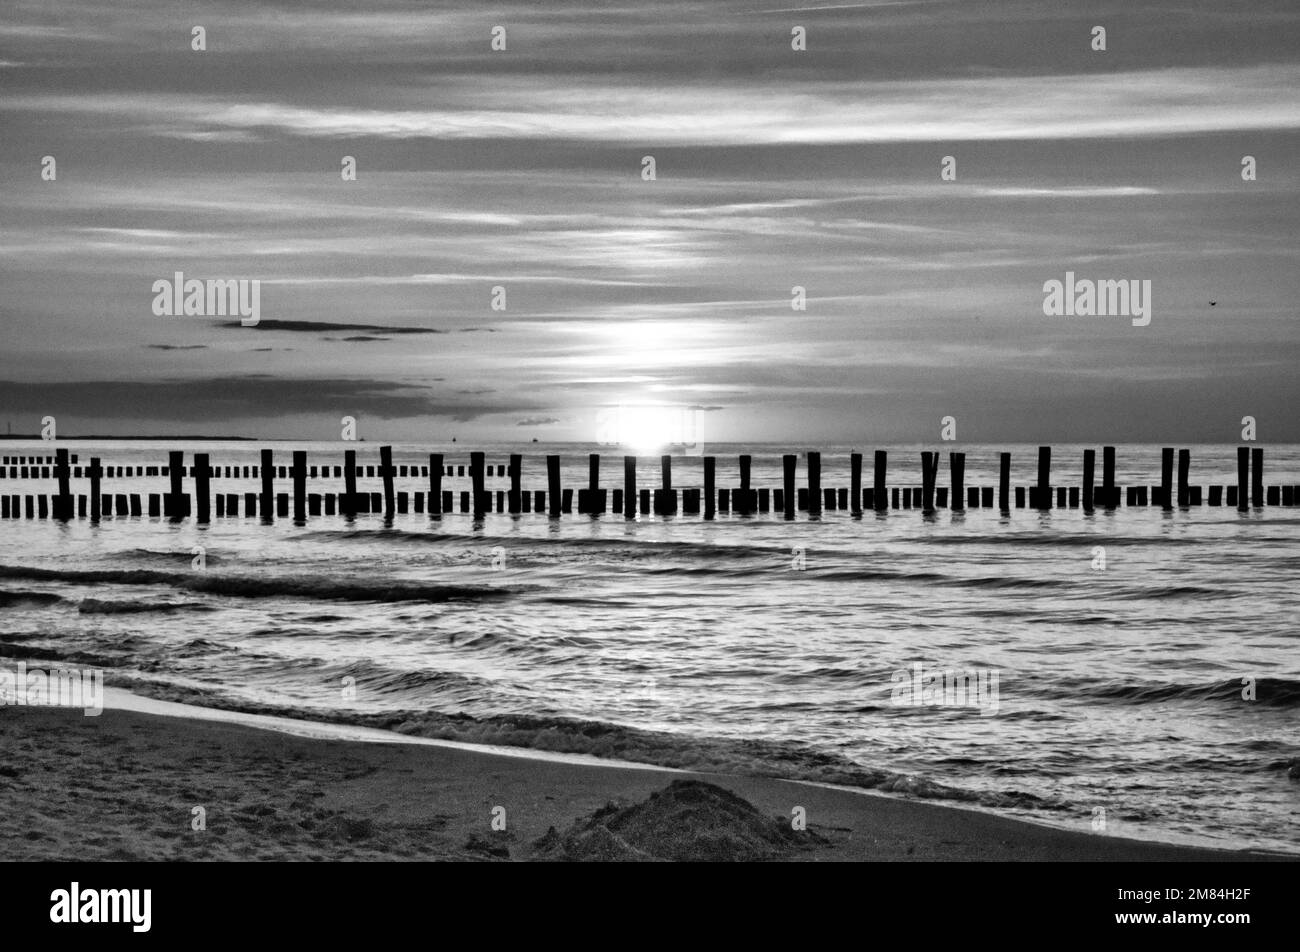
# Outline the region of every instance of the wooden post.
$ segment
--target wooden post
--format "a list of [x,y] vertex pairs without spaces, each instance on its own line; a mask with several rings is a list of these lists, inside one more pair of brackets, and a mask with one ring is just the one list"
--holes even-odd
[[1177,500],[1180,508],[1187,508],[1191,505],[1189,486],[1190,460],[1190,449],[1180,449],[1178,459],[1178,481]]
[[209,481],[211,468],[209,454],[195,454],[195,516],[198,523],[209,523],[211,516],[210,493]]
[[1003,451],[1000,455],[999,486],[998,497],[1000,510],[1005,513],[1010,511],[1010,474],[1011,454]]
[[394,515],[395,509],[394,480],[394,468],[392,464],[392,446],[381,446],[380,451],[380,474],[383,482],[384,510],[385,516],[390,518]]
[[783,458],[783,487],[784,519],[791,520],[795,519],[796,495],[795,482],[797,461],[797,457],[792,454],[785,454]]
[[704,476],[704,519],[709,520],[714,519],[716,511],[715,493],[716,485],[716,459],[712,456],[703,457]]
[[929,513],[934,511],[934,500],[935,478],[937,470],[937,454],[931,451],[922,451],[922,477],[923,481],[922,494],[922,507],[924,512]]
[[636,515],[636,503],[637,499],[636,484],[636,473],[637,457],[624,455],[624,485],[623,489],[624,517],[628,519],[634,519]]
[[557,518],[562,512],[562,490],[561,486],[560,455],[547,455],[548,483],[548,493],[549,515]]
[[1050,468],[1051,446],[1040,446],[1038,458],[1037,508],[1046,510],[1052,508],[1050,484]]
[[736,509],[740,514],[744,515],[752,513],[752,507],[750,502],[751,492],[750,484],[752,456],[742,454],[739,458],[740,478],[740,504]]
[[587,509],[589,513],[598,514],[605,512],[605,506],[601,504],[599,486],[600,454],[589,454],[589,479],[587,497]]
[[58,448],[56,452],[55,475],[58,481],[58,493],[54,510],[55,518],[66,521],[73,516],[73,505],[70,490],[70,467],[68,449]]
[[1236,499],[1238,509],[1244,512],[1248,507],[1248,501],[1247,488],[1249,479],[1250,457],[1250,447],[1240,446],[1238,450],[1238,475]]
[[184,455],[183,451],[169,451],[170,510],[170,517],[172,521],[180,521],[184,516],[184,508],[182,502],[183,495]]
[[93,457],[87,474],[90,478],[91,506],[91,518],[93,522],[98,522],[101,517],[101,478],[103,473],[100,458]]
[[1166,512],[1173,509],[1173,480],[1174,448],[1163,447],[1161,457],[1161,506]]
[[1106,509],[1114,509],[1118,504],[1118,492],[1115,486],[1115,447],[1106,445],[1103,449],[1103,487],[1104,505]]
[[443,454],[430,454],[428,471],[429,475],[428,512],[430,516],[441,516],[442,510],[442,480],[444,472]]
[[675,505],[676,499],[673,490],[670,455],[661,455],[662,492],[656,494],[654,509],[656,515],[668,515],[675,511]]
[[807,452],[808,510],[810,514],[815,514],[820,512],[822,504],[822,495],[820,481],[820,453],[815,451]]
[[300,525],[306,522],[307,514],[305,507],[307,471],[306,451],[293,450],[291,471],[293,482],[293,520]]
[[863,458],[861,453],[852,453],[850,459],[850,509],[853,515],[860,516],[862,511],[862,490],[861,486],[862,464]]
[[486,497],[485,483],[486,473],[484,452],[475,451],[470,454],[469,474],[471,478],[471,489],[472,513],[475,518],[481,517],[488,510],[488,501]]
[[269,449],[262,449],[261,454],[260,472],[261,480],[261,496],[259,503],[261,518],[264,523],[271,523],[274,517],[273,452]]
[[951,489],[951,509],[955,511],[961,511],[965,509],[964,475],[965,453],[951,452],[950,457]]
[[511,454],[509,468],[510,488],[508,498],[509,513],[518,515],[521,511],[522,492],[521,486],[522,454]]
[[879,511],[888,509],[889,503],[886,485],[887,467],[887,451],[878,450],[874,452],[873,492],[873,507]]
[[356,515],[358,507],[356,477],[356,450],[345,450],[344,479],[345,487],[341,510],[344,515],[350,519]]
[[1251,475],[1252,495],[1251,504],[1255,507],[1260,507],[1265,504],[1264,495],[1263,461],[1263,448],[1252,448],[1251,455]]
[[1094,508],[1094,487],[1095,449],[1085,449],[1084,454],[1083,491],[1083,508],[1085,512],[1092,512]]

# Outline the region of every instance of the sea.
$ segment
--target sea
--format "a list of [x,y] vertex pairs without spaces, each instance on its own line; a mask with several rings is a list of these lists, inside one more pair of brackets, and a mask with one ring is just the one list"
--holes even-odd
[[[930,800],[1095,834],[1300,854],[1300,508],[1114,509],[828,512],[787,521],[778,513],[661,516],[421,513],[262,521],[241,516],[203,524],[146,517],[0,521],[0,664],[101,669],[108,685],[151,697],[216,708],[382,728],[418,736],[588,755],[695,770],[760,774]],[[739,486],[738,455],[753,456],[753,487],[781,487],[781,455],[799,452],[798,479],[804,485],[807,449],[821,451],[822,486],[848,487],[850,452],[865,451],[864,486],[871,486],[872,450],[888,450],[891,485],[920,486],[921,450],[943,450],[938,485],[948,485],[947,450],[966,453],[966,486],[997,486],[998,453],[1011,452],[1013,486],[1037,482],[1037,445],[706,446],[672,458],[674,488],[702,486],[702,451],[716,457],[718,487]],[[265,447],[286,467],[294,450],[306,450],[309,465],[341,465],[345,448],[378,467],[378,443],[61,441],[85,466],[96,455],[107,465],[165,466],[169,449],[209,452],[213,466],[254,466]],[[621,448],[560,443],[392,444],[396,465],[426,465],[433,451],[458,467],[479,449],[493,468],[522,453],[524,489],[547,489],[545,455],[560,455],[565,487],[587,486],[589,453],[602,453],[602,486],[622,487]],[[1190,446],[1192,485],[1236,484],[1236,446]],[[1118,484],[1159,484],[1159,445],[1117,446]],[[1300,445],[1264,444],[1266,485],[1300,483]],[[1084,445],[1053,446],[1053,484],[1080,485]],[[105,479],[105,493],[166,493],[166,477]],[[54,492],[53,481],[2,479],[0,493]],[[638,487],[660,486],[660,456],[639,456]],[[3,441],[6,455],[52,454],[50,442]],[[259,492],[259,480],[216,478],[213,492]],[[342,492],[340,479],[310,480],[309,492]],[[427,478],[398,478],[398,491],[427,491]],[[458,499],[469,478],[444,477]],[[509,479],[493,475],[487,489],[508,489]],[[379,479],[360,479],[361,491],[380,491]]]

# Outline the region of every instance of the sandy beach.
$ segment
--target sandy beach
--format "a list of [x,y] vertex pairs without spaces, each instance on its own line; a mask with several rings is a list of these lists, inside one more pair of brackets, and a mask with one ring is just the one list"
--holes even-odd
[[[757,859],[803,861],[1015,860],[1144,861],[1268,859],[1264,854],[1192,848],[1059,830],[973,811],[763,778],[548,761],[440,746],[357,742],[296,736],[244,725],[112,709],[95,718],[67,709],[0,708],[0,743],[7,755],[0,769],[0,860],[356,860]],[[790,829],[797,806],[806,813],[807,831]]]

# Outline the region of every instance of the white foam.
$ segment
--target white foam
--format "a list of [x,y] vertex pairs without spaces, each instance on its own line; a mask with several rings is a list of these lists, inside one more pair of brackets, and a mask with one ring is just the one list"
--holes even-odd
[[163,716],[233,724],[313,739],[441,747],[505,757],[559,763],[675,773],[685,772],[674,768],[601,758],[592,755],[496,746],[414,736],[381,729],[354,725],[306,721],[283,717],[225,710],[154,699],[117,688],[105,687],[104,692],[104,708]]

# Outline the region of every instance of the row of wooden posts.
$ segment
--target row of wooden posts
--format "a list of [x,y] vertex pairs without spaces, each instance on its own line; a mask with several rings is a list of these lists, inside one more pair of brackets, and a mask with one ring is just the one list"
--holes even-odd
[[[733,489],[716,488],[716,457],[703,457],[704,487],[681,490],[681,512],[713,518],[717,511],[742,514],[778,512],[793,520],[796,511],[849,510],[856,514],[889,509],[993,508],[994,487],[965,487],[965,453],[949,453],[950,487],[936,486],[940,453],[922,451],[922,487],[886,486],[887,452],[875,451],[872,487],[862,486],[863,454],[850,455],[850,488],[823,488],[820,452],[806,453],[806,486],[796,487],[797,455],[783,455],[783,487],[770,490],[751,486],[751,455],[739,456],[740,486]],[[1190,450],[1178,450],[1176,483],[1174,448],[1163,449],[1160,486],[1116,487],[1114,447],[1104,447],[1101,485],[1094,485],[1096,450],[1084,450],[1082,487],[1053,487],[1050,482],[1051,447],[1039,447],[1037,485],[1014,488],[1015,508],[1052,508],[1115,509],[1124,487],[1126,506],[1159,505],[1166,510],[1202,505],[1202,487],[1190,485]],[[343,494],[307,494],[307,452],[295,451],[288,475],[293,481],[293,495],[274,493],[275,468],[272,450],[264,449],[254,475],[261,478],[261,493],[244,493],[244,515],[260,515],[266,521],[291,515],[298,522],[323,514],[407,513],[411,499],[395,490],[391,446],[379,448],[383,493],[358,493],[356,450],[345,450]],[[672,457],[662,456],[661,487],[637,489],[637,456],[624,456],[623,489],[600,488],[600,455],[590,454],[588,487],[577,491],[578,513],[620,512],[628,519],[640,514],[672,515],[678,513],[678,492],[672,485]],[[169,453],[170,493],[148,495],[148,515],[209,522],[213,514],[210,481],[214,473],[208,454],[193,454],[194,504],[183,490],[184,452]],[[512,481],[510,491],[495,491],[495,512],[545,512],[554,517],[573,511],[574,491],[562,487],[559,455],[547,455],[547,490],[525,491],[521,486],[523,455],[513,454],[504,473]],[[1226,504],[1243,510],[1253,506],[1294,506],[1300,498],[1300,487],[1263,485],[1263,448],[1238,447],[1238,481],[1226,487]],[[84,472],[90,482],[89,514],[86,495],[76,497],[76,516],[98,519],[103,515],[144,515],[140,495],[100,494],[104,468],[97,457]],[[55,457],[56,496],[25,496],[27,517],[74,518],[69,451],[60,448]],[[485,489],[485,453],[471,452],[469,470],[473,490],[460,493],[460,511],[480,515],[493,511],[493,494]],[[453,511],[453,492],[442,489],[443,454],[429,454],[427,512],[434,516]],[[1010,453],[1001,453],[997,505],[1004,512],[1011,508]],[[239,516],[239,493],[215,493],[216,516]],[[0,495],[0,517],[20,518],[20,495]],[[1225,505],[1225,486],[1209,486],[1208,505]],[[414,512],[425,512],[426,494],[414,493]]]

